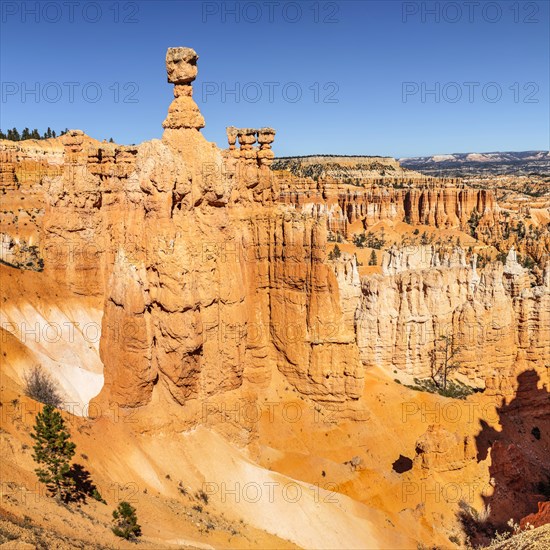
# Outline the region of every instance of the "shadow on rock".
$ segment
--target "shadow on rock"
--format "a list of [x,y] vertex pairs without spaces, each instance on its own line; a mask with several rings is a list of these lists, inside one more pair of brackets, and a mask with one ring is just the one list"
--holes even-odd
[[547,387],[538,388],[540,378],[535,370],[528,370],[517,376],[518,385],[515,395],[508,403],[504,400],[496,410],[501,430],[495,429],[483,420],[480,421],[481,429],[476,437],[477,457],[478,462],[486,459],[490,450],[491,464],[489,470],[493,489],[492,495],[484,496],[485,508],[481,513],[466,504],[461,509],[458,515],[466,533],[473,544],[484,544],[495,535],[496,531],[502,532],[510,529],[507,524],[511,518],[516,524],[527,515],[537,511],[538,503],[550,499],[550,395]]
[[105,502],[101,496],[97,487],[92,481],[90,472],[85,469],[81,464],[72,464],[68,476],[74,481],[74,489],[71,495],[66,499],[70,502],[86,502],[88,497],[101,502]]

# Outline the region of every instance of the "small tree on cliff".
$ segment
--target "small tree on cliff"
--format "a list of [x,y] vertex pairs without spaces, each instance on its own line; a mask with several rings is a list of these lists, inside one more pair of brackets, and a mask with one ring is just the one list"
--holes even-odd
[[478,210],[474,208],[468,221],[471,236],[475,238],[476,236],[477,229],[481,218],[481,215],[476,211]]
[[64,421],[60,413],[51,405],[45,405],[43,411],[37,414],[34,432],[30,435],[36,442],[33,448],[34,452],[33,457],[38,464],[43,466],[35,470],[39,480],[47,486],[49,492],[60,500],[69,500],[74,489],[74,481],[70,475],[70,461],[74,455],[76,445],[70,441],[70,434],[66,431]]
[[328,257],[329,260],[336,260],[340,258],[341,256],[341,252],[340,248],[337,243],[329,254]]
[[113,525],[112,530],[115,535],[129,540],[141,536],[141,527],[137,522],[136,509],[127,502],[123,500],[113,512]]
[[379,263],[378,262],[377,256],[375,250],[372,250],[369,261],[368,265],[371,266],[375,266]]
[[436,386],[446,392],[448,383],[449,375],[460,367],[460,363],[456,360],[461,348],[456,347],[453,336],[442,335],[439,339],[434,342],[434,348],[430,351],[431,374],[431,378]]

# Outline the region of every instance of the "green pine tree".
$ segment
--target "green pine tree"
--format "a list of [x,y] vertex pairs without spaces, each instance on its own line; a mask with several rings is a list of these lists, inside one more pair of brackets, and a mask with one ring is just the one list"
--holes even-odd
[[378,262],[377,256],[375,250],[372,250],[368,264],[370,266],[375,266],[379,263]]
[[70,461],[74,455],[76,445],[70,441],[70,434],[66,431],[64,421],[60,413],[50,405],[45,405],[42,412],[37,414],[34,432],[30,435],[36,442],[33,448],[34,452],[33,457],[38,464],[43,466],[35,470],[39,480],[47,486],[48,491],[60,500],[68,500],[74,489],[74,481],[70,476]]
[[137,522],[136,509],[127,502],[123,500],[113,512],[113,522],[114,524],[112,528],[113,533],[118,536],[129,540],[141,536],[141,527]]
[[21,136],[21,140],[25,140],[30,139],[31,134],[30,133],[29,128],[25,127],[22,132]]
[[32,130],[31,135],[31,139],[40,140],[41,138],[39,133],[37,129],[36,128]]

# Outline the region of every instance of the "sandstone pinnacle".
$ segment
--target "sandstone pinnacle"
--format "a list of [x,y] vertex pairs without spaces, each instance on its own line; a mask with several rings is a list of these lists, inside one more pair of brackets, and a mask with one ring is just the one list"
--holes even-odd
[[174,84],[174,99],[169,108],[167,117],[163,123],[164,129],[199,129],[204,127],[205,123],[204,119],[198,107],[192,98],[192,87],[191,82],[196,78],[198,70],[197,63],[198,56],[192,48],[179,47],[177,48],[168,48],[166,56],[166,65],[168,81]]

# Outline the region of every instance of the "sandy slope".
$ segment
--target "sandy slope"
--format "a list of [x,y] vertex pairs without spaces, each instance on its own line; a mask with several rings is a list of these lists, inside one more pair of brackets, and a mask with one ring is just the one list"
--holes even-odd
[[[59,383],[66,401],[74,404],[74,413],[79,414],[85,413],[88,401],[100,392],[103,382],[103,366],[99,356],[99,345],[102,311],[98,303],[86,298],[66,295],[66,290],[57,287],[53,281],[45,280],[45,275],[30,271],[23,271],[0,264],[0,279],[2,287],[2,302],[0,312],[0,326],[4,332],[3,340],[14,337],[23,345],[25,352],[22,356],[5,358],[3,362],[3,373],[12,375],[22,382],[25,371],[34,365],[42,365]],[[43,291],[46,285],[49,292]]]
[[[289,541],[303,548],[388,548],[387,538],[373,523],[381,518],[375,511],[339,493],[334,493],[256,465],[246,454],[217,434],[203,427],[186,431],[176,436],[166,433],[140,433],[136,426],[104,417],[92,423],[67,416],[79,453],[75,459],[89,469],[109,506],[93,502],[82,507],[83,519],[59,507],[48,497],[34,494],[37,488],[30,451],[32,443],[29,434],[36,408],[26,397],[18,397],[22,412],[11,404],[15,386],[6,375],[3,379],[2,403],[5,414],[1,444],[5,461],[2,470],[3,506],[20,518],[23,513],[31,518],[33,523],[50,528],[66,537],[78,535],[79,540],[93,540],[101,532],[105,533],[104,543],[113,541],[108,529],[110,511],[119,499],[129,499],[136,507],[143,527],[144,541],[155,547],[188,544],[194,547],[286,547]],[[208,496],[206,505],[196,496],[202,489]],[[92,524],[85,522],[86,513],[93,518]],[[201,507],[200,513],[192,507]]]

